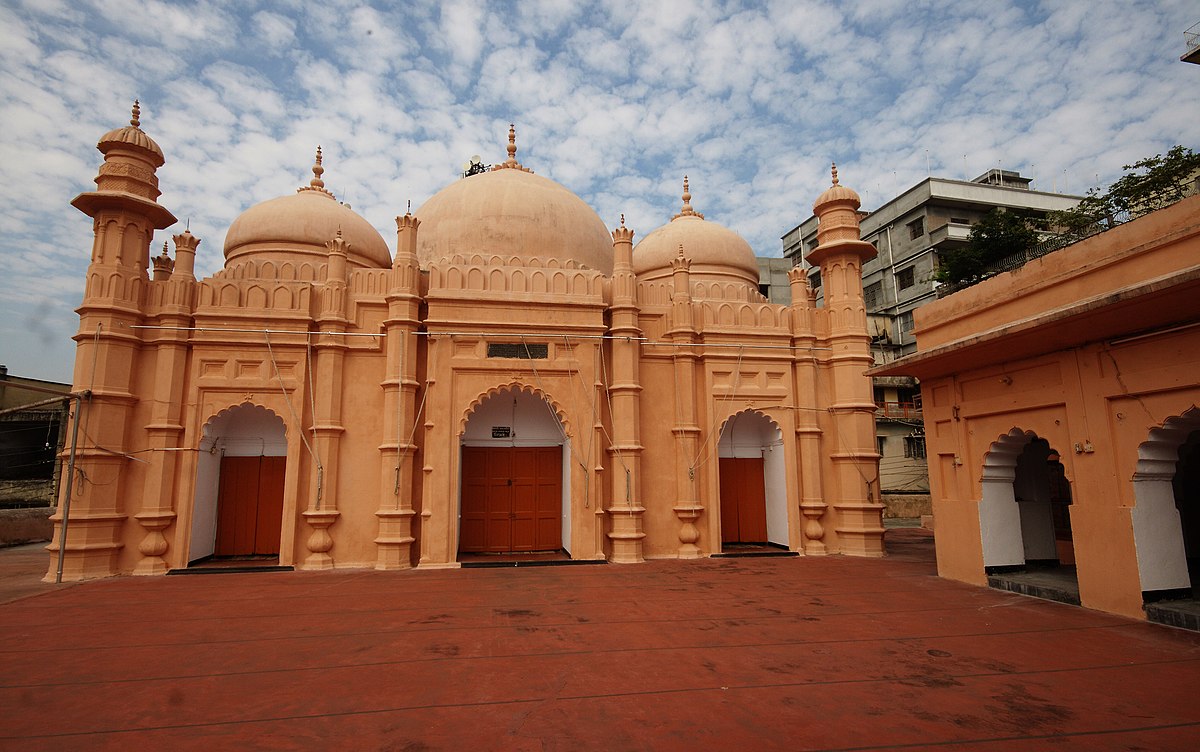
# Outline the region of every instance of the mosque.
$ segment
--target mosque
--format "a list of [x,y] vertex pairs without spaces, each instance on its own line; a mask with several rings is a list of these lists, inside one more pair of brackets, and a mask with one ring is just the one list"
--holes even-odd
[[75,427],[47,577],[70,580],[125,574],[160,574],[233,558],[297,569],[455,567],[466,559],[557,552],[558,558],[631,564],[654,558],[698,558],[754,547],[802,555],[883,555],[869,344],[860,268],[876,251],[859,237],[858,195],[834,179],[813,205],[820,222],[819,245],[807,255],[826,286],[820,309],[803,270],[792,270],[790,305],[771,304],[759,293],[757,263],[747,241],[693,209],[686,177],[679,213],[637,242],[623,220],[611,231],[583,199],[519,163],[514,129],[508,132],[507,160],[486,171],[456,179],[415,211],[397,217],[395,253],[373,226],[325,189],[320,150],[309,181],[298,192],[251,206],[227,229],[222,270],[198,280],[193,268],[200,239],[185,229],[151,259],[154,234],[177,220],[158,200],[163,151],[143,130],[136,103],[130,124],[102,136],[96,188],[71,201],[94,221],[94,245],[78,315]]

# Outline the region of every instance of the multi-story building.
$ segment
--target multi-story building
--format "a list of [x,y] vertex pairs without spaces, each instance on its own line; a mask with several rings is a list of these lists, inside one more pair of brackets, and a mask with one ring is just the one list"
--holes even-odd
[[[936,299],[938,254],[967,244],[972,224],[997,207],[1042,219],[1049,211],[1071,209],[1081,197],[1030,189],[1031,179],[1012,171],[992,169],[970,181],[928,177],[874,211],[861,214],[862,238],[876,247],[879,255],[862,266],[864,294],[877,366],[916,351],[916,341],[913,335],[913,310]],[[877,408],[877,441],[881,459],[881,485],[889,515],[911,517],[927,510],[929,494],[919,385],[913,378],[900,376],[875,379],[874,391]],[[811,216],[782,237],[783,256],[799,266],[817,242],[817,217]],[[809,283],[817,292],[818,305],[824,305],[820,269],[808,268]]]

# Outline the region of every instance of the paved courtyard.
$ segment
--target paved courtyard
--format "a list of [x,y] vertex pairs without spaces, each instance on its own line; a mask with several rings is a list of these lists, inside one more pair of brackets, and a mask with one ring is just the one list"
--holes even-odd
[[60,587],[36,584],[47,561],[39,546],[0,551],[0,626],[0,750],[146,749],[629,750],[1036,750],[1200,750],[1200,635],[936,578],[931,537],[922,530],[890,530],[888,558],[744,558],[618,565],[428,571],[222,574],[183,577],[119,578]]

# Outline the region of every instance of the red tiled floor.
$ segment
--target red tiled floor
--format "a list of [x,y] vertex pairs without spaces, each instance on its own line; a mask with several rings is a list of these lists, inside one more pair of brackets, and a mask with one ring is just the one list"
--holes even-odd
[[[888,559],[752,558],[579,567],[373,572],[225,574],[159,578],[118,578],[38,592],[0,607],[0,749],[292,749],[653,750],[828,749],[1067,750],[1200,749],[1200,635],[1058,604],[936,579],[929,534],[918,530],[891,530]],[[24,594],[21,577],[0,552],[0,602]]]

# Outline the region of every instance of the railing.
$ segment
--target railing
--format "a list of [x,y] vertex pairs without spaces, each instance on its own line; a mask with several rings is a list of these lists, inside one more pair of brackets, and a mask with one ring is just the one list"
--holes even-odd
[[1200,48],[1200,21],[1184,32],[1184,38],[1186,47],[1185,56]]
[[940,299],[960,290],[973,286],[995,275],[1020,268],[1030,261],[1041,257],[1124,223],[1131,218],[1127,212],[1120,216],[1112,217],[1094,223],[1082,229],[1050,237],[1023,251],[1005,257],[987,266],[979,278],[968,281],[942,284],[937,289],[937,298]]
[[922,406],[909,402],[885,401],[876,401],[876,417],[906,419],[922,421]]

